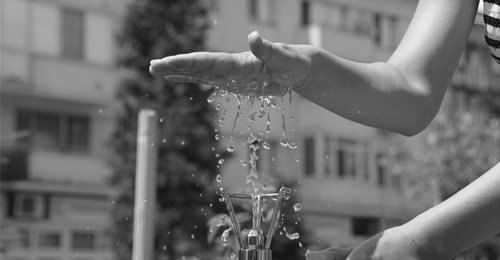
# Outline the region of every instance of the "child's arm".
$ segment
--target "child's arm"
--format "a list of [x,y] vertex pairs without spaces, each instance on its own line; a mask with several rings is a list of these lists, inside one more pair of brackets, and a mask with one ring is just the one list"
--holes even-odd
[[413,135],[424,129],[436,114],[469,35],[478,6],[478,0],[420,0],[412,21],[401,43],[388,61],[383,63],[362,64],[339,58],[323,50],[305,45],[293,45],[274,43],[261,39],[257,33],[249,34],[249,43],[251,51],[237,54],[201,52],[174,56],[152,61],[150,70],[153,75],[164,76],[173,81],[202,82],[214,81],[228,82],[234,79],[238,83],[260,79],[270,81],[270,87],[283,83],[292,85],[296,92],[313,102],[345,118],[367,125],[407,135]]
[[444,202],[424,212],[404,225],[393,228],[380,233],[352,249],[339,249],[331,248],[321,251],[310,252],[306,253],[307,260],[358,260],[373,259],[396,260],[405,259],[410,260],[414,259],[431,260],[451,259],[462,252],[495,235],[500,232],[500,163],[472,183]]
[[438,259],[450,259],[460,253],[495,235],[500,233],[500,162],[472,183],[445,201],[423,213],[401,227],[418,242],[434,249],[435,254],[442,257]]

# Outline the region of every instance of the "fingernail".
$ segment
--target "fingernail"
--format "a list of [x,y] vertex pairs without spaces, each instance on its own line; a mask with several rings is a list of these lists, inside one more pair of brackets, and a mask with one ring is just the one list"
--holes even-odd
[[154,65],[153,64],[158,62],[161,60],[159,59],[154,59],[150,61],[150,65]]

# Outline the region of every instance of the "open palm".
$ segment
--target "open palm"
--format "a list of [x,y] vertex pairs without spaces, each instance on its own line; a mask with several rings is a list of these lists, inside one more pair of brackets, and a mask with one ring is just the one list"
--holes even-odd
[[[285,85],[293,87],[299,86],[306,82],[310,67],[310,58],[314,48],[306,45],[291,45],[270,42],[261,38],[257,32],[253,32],[248,36],[249,44],[251,51],[233,54],[220,52],[198,52],[166,57],[162,59],[151,61],[150,73],[158,77],[164,77],[169,81],[209,84],[219,84],[235,94],[246,94],[253,93],[259,95],[277,95],[280,91],[280,86]],[[259,92],[265,84],[264,93]]]

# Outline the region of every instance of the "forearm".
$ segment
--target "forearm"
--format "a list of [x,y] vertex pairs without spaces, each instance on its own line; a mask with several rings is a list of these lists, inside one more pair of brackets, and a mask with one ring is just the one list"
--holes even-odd
[[311,55],[311,68],[309,77],[296,91],[309,100],[339,115],[362,124],[408,135],[416,134],[425,128],[437,112],[466,43],[473,23],[479,0],[420,0],[414,16],[406,33],[398,47],[387,62],[364,64],[348,61],[321,50],[313,51]]
[[366,125],[406,135],[412,135],[421,131],[433,118],[440,102],[429,102],[431,94],[413,84],[404,72],[389,63],[377,63],[365,64],[349,61],[335,56],[323,50],[317,50],[312,56],[311,73],[307,80],[295,90],[298,94],[335,113],[350,120]]
[[439,257],[436,259],[449,259],[500,232],[500,164],[497,165],[469,185],[447,200],[420,215],[402,227],[411,237],[415,238],[420,245]]

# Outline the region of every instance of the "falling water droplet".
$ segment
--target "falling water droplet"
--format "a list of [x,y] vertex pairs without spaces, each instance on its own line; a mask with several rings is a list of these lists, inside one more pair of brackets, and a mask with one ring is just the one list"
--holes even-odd
[[221,181],[222,183],[222,177],[219,173],[216,178],[216,181],[220,183]]
[[300,236],[299,233],[296,232],[292,234],[286,233],[286,235],[290,240],[294,240],[299,239]]
[[293,207],[295,212],[297,212],[301,210],[301,206],[300,203],[295,203]]
[[240,159],[240,161],[242,165],[242,166],[246,167],[248,164],[248,162],[243,159]]
[[288,143],[288,141],[286,137],[284,137],[280,139],[280,143],[283,147],[287,147]]
[[195,237],[195,235],[193,234],[191,234],[191,239],[194,239]]
[[163,117],[158,120],[161,122],[163,122],[164,121]]
[[215,90],[207,99],[208,102],[211,103],[213,102],[217,94],[217,93]]

